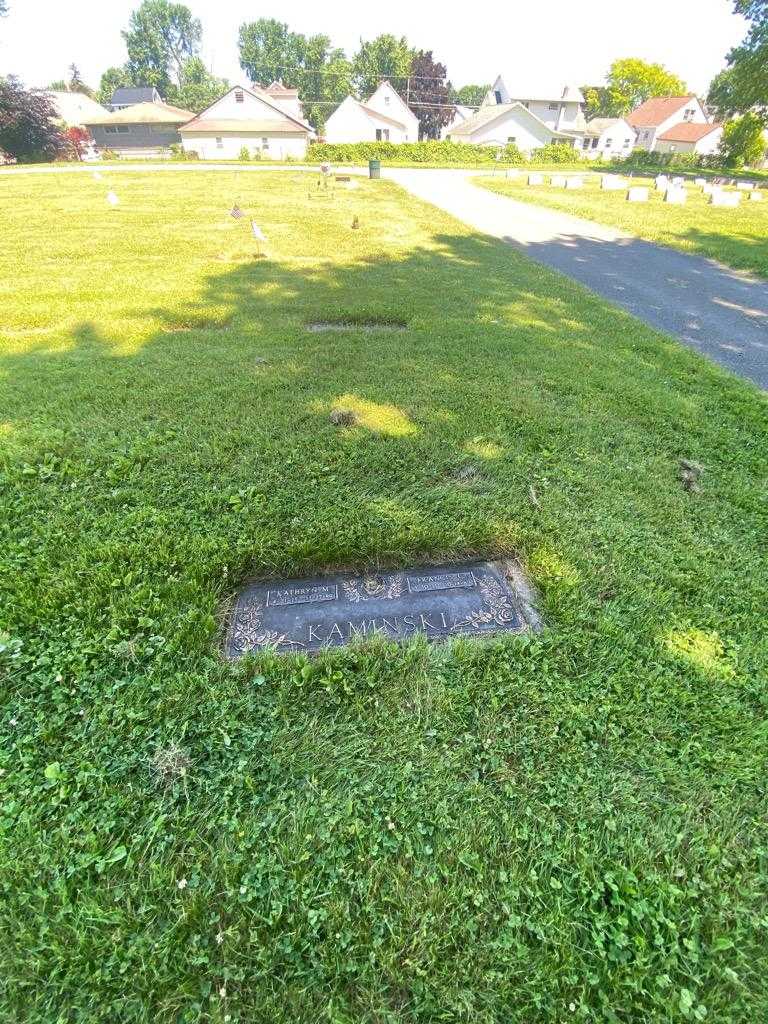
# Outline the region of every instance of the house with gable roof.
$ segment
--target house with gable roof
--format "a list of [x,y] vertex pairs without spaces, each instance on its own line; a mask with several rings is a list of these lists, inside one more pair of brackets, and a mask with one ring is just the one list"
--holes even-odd
[[388,81],[383,81],[372,95],[366,101],[360,101],[351,96],[346,98],[327,120],[324,137],[328,143],[347,143],[385,141],[397,143],[419,141],[419,123],[416,116]]
[[693,94],[682,96],[655,97],[647,100],[626,116],[625,121],[637,132],[636,147],[650,152],[658,148],[657,143],[664,134],[679,124],[704,125],[708,123],[709,119],[699,99]]
[[180,134],[184,150],[196,152],[201,159],[236,159],[244,147],[253,155],[279,160],[288,158],[300,160],[305,157],[308,143],[314,132],[303,118],[303,110],[296,91],[274,82],[268,87],[233,86],[220,98],[180,128]]

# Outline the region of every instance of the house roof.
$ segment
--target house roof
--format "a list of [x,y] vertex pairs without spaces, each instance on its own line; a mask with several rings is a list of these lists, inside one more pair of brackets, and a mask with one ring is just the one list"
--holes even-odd
[[681,122],[672,127],[659,136],[659,140],[679,142],[696,142],[710,134],[721,129],[723,126],[719,123],[698,124],[687,122]]
[[376,110],[362,103],[358,102],[358,106],[370,117],[374,118],[401,129],[405,129],[405,125],[395,119],[383,114]]
[[152,102],[154,97],[158,93],[154,87],[151,86],[147,87],[120,87],[114,90],[110,101],[112,105],[120,104],[121,105],[125,104],[130,105],[145,102]]
[[88,117],[109,115],[109,111],[90,97],[82,93],[65,91],[46,91],[45,95],[50,99],[59,119],[71,126],[83,125]]
[[[275,101],[275,97],[270,95],[263,87],[248,88],[236,84],[196,116],[191,114],[189,119],[194,118],[194,126],[192,130],[202,131],[207,130],[211,121],[221,121],[222,119],[207,119],[206,114],[226,96],[235,91],[244,92],[260,100],[273,110],[279,114],[281,118],[289,121],[294,125],[305,131],[313,132],[312,126],[289,113]],[[248,118],[241,119],[224,119],[233,121],[241,126],[252,119]],[[205,129],[201,127],[197,128],[197,123],[205,120],[207,125]],[[296,129],[283,128],[282,132],[291,131]],[[270,124],[277,124],[280,122],[274,121]],[[237,130],[235,129],[220,129],[224,130]],[[279,129],[272,128],[273,132]]]
[[299,122],[293,122],[289,123],[275,119],[261,119],[196,118],[180,128],[180,134],[211,133],[258,133],[265,135],[297,133],[301,131],[310,132],[309,128]]
[[599,136],[605,130],[611,129],[620,124],[627,123],[624,118],[593,118],[586,123],[585,134]]
[[298,89],[285,87],[281,81],[273,81],[270,85],[262,88],[262,90],[272,96],[298,96]]
[[163,103],[144,102],[129,106],[113,112],[106,112],[102,115],[88,116],[84,122],[85,125],[105,126],[127,124],[183,124],[196,117],[192,112]]
[[691,99],[696,99],[695,95],[691,94],[684,96],[655,97],[646,101],[626,116],[625,120],[631,127],[653,127],[661,124],[688,104]]
[[508,104],[499,104],[482,107],[468,120],[451,130],[451,135],[470,136],[479,129],[487,125],[513,111],[518,110],[542,126],[549,134],[567,137],[571,136],[566,132],[552,129],[521,103],[516,101]]

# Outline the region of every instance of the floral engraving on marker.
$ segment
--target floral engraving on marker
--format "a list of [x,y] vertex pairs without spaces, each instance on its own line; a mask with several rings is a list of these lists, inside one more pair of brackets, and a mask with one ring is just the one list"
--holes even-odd
[[404,583],[404,576],[400,574],[386,577],[375,575],[369,575],[362,578],[362,587],[357,580],[343,581],[343,588],[348,601],[355,603],[378,599],[394,600],[401,596]]
[[485,574],[479,577],[479,589],[481,594],[483,606],[480,610],[471,613],[464,619],[454,621],[451,627],[452,631],[460,629],[468,626],[475,629],[493,624],[503,626],[515,620],[516,613],[514,608],[499,582],[489,575]]
[[271,647],[306,646],[303,642],[290,639],[286,634],[264,628],[262,620],[263,604],[255,603],[236,613],[232,629],[232,647],[234,651],[241,654],[258,648]]

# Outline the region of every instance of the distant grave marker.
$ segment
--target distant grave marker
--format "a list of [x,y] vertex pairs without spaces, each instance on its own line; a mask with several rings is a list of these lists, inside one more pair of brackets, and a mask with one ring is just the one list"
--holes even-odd
[[627,186],[627,181],[622,177],[615,175],[603,175],[601,179],[601,189],[608,191],[623,191]]
[[539,173],[530,173],[528,176],[528,185],[540,185],[544,184],[544,176]]
[[728,192],[720,190],[714,190],[710,197],[710,204],[714,206],[732,208],[737,207],[740,203],[741,197],[741,193],[737,191],[733,192]]
[[566,187],[566,176],[556,174],[551,176],[550,183],[552,187]]
[[299,652],[308,653],[347,645],[355,638],[377,635],[402,643],[419,633],[431,642],[461,636],[483,637],[499,633],[520,633],[542,629],[542,622],[535,608],[533,592],[516,562],[478,562],[420,567],[394,572],[342,573],[329,576],[258,583],[244,587],[237,596],[229,622],[224,646],[225,654],[230,659],[270,649],[283,653]]
[[698,187],[704,187],[707,183],[706,179],[699,177],[694,179],[694,184]]
[[627,201],[632,202],[647,202],[649,199],[649,188],[640,186],[632,186],[627,193]]
[[754,188],[754,183],[750,182],[742,181],[738,181],[736,184],[737,189],[744,191],[752,191]]
[[684,188],[677,186],[668,188],[665,193],[664,200],[667,203],[675,205],[684,205],[687,200],[687,194]]
[[583,179],[577,175],[573,177],[567,177],[565,185],[566,189],[581,189],[583,186]]
[[670,184],[669,179],[666,175],[658,175],[655,180],[655,186],[656,190],[661,191],[666,191]]
[[749,200],[753,202],[758,202],[763,200],[763,197],[760,191],[752,191],[749,196]]

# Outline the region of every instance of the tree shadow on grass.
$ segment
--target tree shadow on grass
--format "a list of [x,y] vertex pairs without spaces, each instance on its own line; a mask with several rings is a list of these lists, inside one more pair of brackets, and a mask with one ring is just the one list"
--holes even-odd
[[[603,548],[617,529],[636,530],[637,507],[653,510],[658,460],[679,449],[681,434],[702,434],[714,395],[723,414],[743,400],[742,390],[679,346],[490,239],[469,235],[439,235],[433,245],[394,255],[304,265],[249,257],[209,276],[201,292],[137,314],[156,327],[127,340],[84,321],[59,348],[42,339],[1,359],[0,367],[21,385],[12,398],[9,420],[38,452],[37,465],[51,464],[46,486],[29,507],[39,515],[55,509],[79,526],[78,540],[62,553],[59,533],[43,539],[38,572],[58,559],[50,626],[55,629],[57,603],[109,604],[113,633],[126,639],[136,631],[138,589],[153,586],[171,631],[174,616],[210,611],[241,577],[318,571],[340,565],[401,565],[423,556],[447,559],[469,554],[548,552],[569,571],[549,581],[567,606],[580,583],[573,565],[593,543]],[[334,426],[329,415],[339,406],[358,410],[354,426]],[[634,453],[645,468],[626,480],[627,453]],[[320,334],[307,327],[320,320],[350,327]],[[129,564],[129,584],[114,589]],[[81,593],[86,565],[90,589]],[[387,319],[407,329],[387,330]]]

